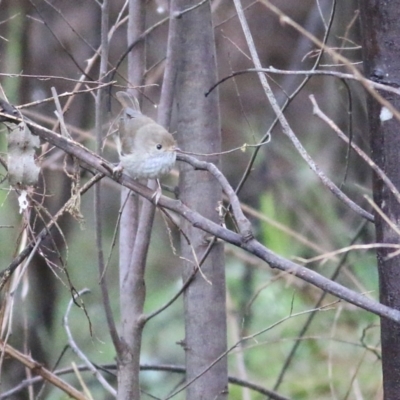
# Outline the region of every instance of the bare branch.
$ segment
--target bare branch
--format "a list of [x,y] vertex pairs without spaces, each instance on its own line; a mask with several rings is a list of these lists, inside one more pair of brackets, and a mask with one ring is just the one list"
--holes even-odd
[[378,167],[366,153],[362,150],[352,141],[350,142],[349,138],[345,135],[341,129],[320,109],[313,95],[310,95],[309,97],[313,106],[313,113],[330,126],[339,137],[341,139],[346,143],[350,145],[357,153],[371,168],[382,180],[387,186],[390,190],[400,204],[400,193],[397,189],[393,183],[387,176],[382,169]]
[[235,192],[224,175],[219,170],[213,163],[209,163],[205,161],[201,161],[195,158],[189,156],[185,154],[179,154],[178,152],[177,158],[179,161],[183,161],[190,164],[196,169],[206,170],[210,172],[218,181],[222,187],[223,190],[228,197],[233,211],[233,214],[238,225],[239,229],[244,241],[247,241],[253,238],[251,223],[249,221],[245,216],[241,208],[240,202]]
[[[305,86],[310,79],[307,75],[302,81],[295,89],[286,99],[281,109],[282,114]],[[253,153],[244,173],[235,191],[238,193],[240,192],[251,171],[256,158],[260,148],[256,148],[256,149]],[[328,26],[325,32],[323,39],[323,43],[326,44],[328,40],[333,22],[335,14],[336,6],[336,0],[334,0],[332,3]],[[269,138],[271,137],[271,133],[278,123],[278,118],[276,115],[274,120],[263,137],[259,143],[263,143]],[[323,51],[320,51],[311,70],[316,70],[319,65],[323,55]],[[247,6],[242,10],[244,11],[250,6]],[[313,22],[312,25],[316,25]]]
[[244,70],[236,71],[223,78],[213,85],[204,95],[207,96],[217,87],[221,84],[234,77],[250,73],[262,73],[284,75],[300,75],[309,77],[312,76],[330,76],[347,80],[353,80],[362,83],[365,89],[365,83],[376,89],[393,93],[400,96],[400,90],[399,88],[376,82],[365,77],[341,72],[338,71],[326,70],[287,70],[278,69],[271,66],[268,68],[251,68]]
[[[58,220],[69,208],[75,200],[74,198],[70,198],[64,205],[55,215],[47,225],[18,255],[10,264],[7,268],[0,272],[0,290],[2,289],[14,272],[15,270],[23,261],[33,250],[38,242],[40,243],[51,231],[52,227],[56,224]],[[104,177],[104,174],[98,174],[95,176],[83,186],[79,189],[79,195],[83,194],[88,190],[98,181]]]
[[[336,61],[343,63],[363,85],[369,94],[379,102],[383,106],[385,106],[400,122],[400,112],[387,100],[380,95],[369,83],[356,66],[355,66],[345,57],[336,51],[326,45],[299,25],[275,6],[268,0],[260,0],[270,10],[280,18],[281,23],[288,24],[310,40],[316,45],[328,54]],[[256,68],[262,68],[262,65],[256,65]]]
[[56,376],[56,375],[48,370],[41,364],[34,360],[30,357],[20,352],[2,341],[0,341],[0,350],[12,358],[15,359],[21,363],[26,367],[35,372],[35,374],[39,375],[45,380],[52,384],[58,388],[63,391],[71,397],[78,400],[88,400],[87,397],[70,385]]
[[220,360],[225,357],[242,343],[255,338],[260,335],[272,329],[286,321],[291,318],[299,316],[317,311],[322,311],[330,308],[328,306],[323,306],[316,309],[308,310],[300,312],[294,314],[291,312],[288,316],[257,332],[253,334],[243,337],[228,349],[224,353],[219,356],[205,369],[203,371],[188,382],[187,381],[184,385],[169,396],[164,399],[168,400],[172,398],[177,394],[181,392],[199,378],[205,373],[209,370]]
[[[105,87],[112,85],[116,83],[116,81],[110,81],[112,82],[98,84],[95,87],[87,89],[77,90],[70,92],[66,92],[57,95],[58,98],[67,97],[73,96],[77,94],[89,93],[94,91],[99,90]],[[23,104],[15,107],[20,110],[41,104],[54,101],[54,97],[50,97],[45,99],[39,100],[29,103]],[[89,82],[93,84],[98,82]]]
[[[102,386],[106,390],[112,395],[116,398],[116,391],[104,378],[100,373],[97,368],[93,365],[87,357],[79,348],[75,342],[69,327],[68,320],[69,315],[72,305],[74,301],[72,298],[69,302],[63,321],[63,324],[68,337],[68,342],[70,346],[75,353],[87,366]],[[83,289],[76,294],[75,298],[79,297],[85,294],[91,292],[87,289]]]
[[[240,386],[245,387],[267,396],[274,400],[290,400],[286,397],[282,396],[277,393],[266,388],[258,384],[232,376],[228,376],[229,383]],[[183,366],[175,365],[153,364],[140,364],[140,371],[160,371],[185,374],[186,370]],[[3,400],[17,393],[31,385],[43,381],[42,376],[38,376],[23,381],[17,386],[4,393],[0,394],[0,399]],[[56,375],[62,375],[74,372],[74,368],[68,367],[57,370],[53,372]],[[106,371],[113,369],[117,369],[117,364],[105,364],[103,365],[97,365],[96,367]],[[85,365],[80,365],[76,367],[80,371],[87,371],[90,369]]]
[[[283,364],[282,368],[274,385],[272,390],[277,391],[280,386],[287,371],[303,338],[311,324],[317,314],[318,313],[314,312],[309,315],[306,321],[300,331],[298,335],[298,340],[296,340],[291,349]],[[336,265],[335,269],[330,277],[331,281],[335,281],[339,275],[340,272],[345,265],[348,257],[348,253],[345,253]],[[358,229],[351,241],[350,244],[354,244],[361,234],[367,223],[365,219]],[[318,309],[322,304],[328,293],[323,292],[318,299],[315,304],[314,308]]]
[[75,58],[74,56],[58,37],[55,32],[51,28],[37,6],[36,5],[32,0],[29,0],[29,1],[36,11],[41,18],[41,20],[55,40],[57,41],[59,45],[81,73],[89,80],[93,80],[88,74],[88,73],[81,68],[78,62]]
[[[292,142],[297,151],[307,163],[311,169],[319,178],[322,182],[332,193],[352,210],[364,218],[372,222],[374,221],[373,215],[363,209],[354,202],[347,196],[324,174],[307,152],[291,128],[279,105],[269,84],[266,77],[263,73],[259,72],[258,75],[265,93],[280,123],[282,130]],[[256,50],[254,42],[246,19],[242,7],[240,0],[234,0],[234,2],[239,18],[254,64],[257,69],[263,69]],[[263,0],[264,4],[269,2]]]

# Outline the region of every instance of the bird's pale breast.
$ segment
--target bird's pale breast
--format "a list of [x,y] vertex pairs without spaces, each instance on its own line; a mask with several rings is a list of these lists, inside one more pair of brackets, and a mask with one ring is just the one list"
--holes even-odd
[[136,157],[132,154],[125,156],[121,156],[121,163],[127,173],[134,179],[154,179],[168,173],[173,167],[176,160],[176,153],[171,151],[165,151],[167,152],[158,153],[145,157]]

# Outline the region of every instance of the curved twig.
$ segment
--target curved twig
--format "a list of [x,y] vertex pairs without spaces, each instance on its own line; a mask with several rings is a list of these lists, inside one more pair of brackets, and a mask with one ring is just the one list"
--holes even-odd
[[251,223],[243,213],[238,197],[226,178],[217,167],[213,164],[205,161],[201,161],[193,157],[183,154],[177,153],[177,160],[185,162],[193,166],[195,169],[206,170],[212,174],[215,177],[222,187],[223,190],[228,197],[234,216],[240,232],[243,237],[243,241],[247,241],[253,238]]
[[[116,397],[117,392],[105,379],[100,373],[96,367],[92,364],[85,354],[81,351],[77,345],[74,340],[68,324],[68,319],[71,308],[74,301],[73,299],[70,299],[63,321],[63,325],[67,334],[68,338],[68,342],[71,348],[77,355],[87,366],[88,368],[93,374],[106,391],[107,390],[112,396]],[[79,297],[85,294],[91,292],[87,289],[83,289],[77,293],[75,297]]]

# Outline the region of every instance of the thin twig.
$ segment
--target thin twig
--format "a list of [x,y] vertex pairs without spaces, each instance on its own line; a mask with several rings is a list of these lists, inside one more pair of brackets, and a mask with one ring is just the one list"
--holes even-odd
[[[52,227],[56,224],[58,220],[68,209],[75,200],[76,199],[70,198],[63,206],[55,215],[51,220],[32,241],[28,244],[10,264],[7,268],[0,272],[0,290],[2,289],[8,280],[12,275],[17,267],[26,259],[33,250],[37,242],[41,242],[51,231]],[[95,176],[83,186],[79,189],[79,195],[83,194],[87,191],[98,181],[104,177],[104,174],[99,173]]]
[[[301,342],[307,331],[314,319],[317,314],[314,312],[309,315],[306,321],[298,334],[297,338],[284,362],[281,370],[275,384],[274,384],[273,388],[274,392],[278,390],[289,367],[294,357]],[[340,260],[330,278],[333,282],[336,280],[345,264],[350,253],[345,253]],[[364,220],[356,232],[350,243],[350,244],[354,244],[361,234],[368,221]],[[317,309],[321,306],[327,295],[327,292],[323,292],[315,304],[314,308]]]
[[390,92],[400,96],[400,89],[386,84],[379,83],[362,76],[357,76],[352,74],[329,70],[317,70],[313,69],[307,70],[284,70],[275,68],[271,66],[267,68],[251,68],[234,72],[227,76],[221,79],[210,88],[205,94],[207,96],[217,87],[231,78],[241,75],[251,73],[265,73],[283,75],[297,75],[310,77],[311,76],[331,76],[339,79],[352,80],[362,83],[364,88],[366,83],[375,89]]
[[100,277],[99,282],[101,281],[107,272],[111,259],[113,250],[116,244],[118,232],[120,226],[121,218],[123,211],[126,205],[129,198],[129,194],[128,194],[125,199],[119,210],[118,215],[117,221],[116,221],[112,239],[109,252],[106,263],[105,262],[105,267]]
[[[269,0],[260,0],[260,2],[266,6],[271,11],[279,17],[281,24],[286,24],[292,27],[313,42],[317,46],[332,57],[335,62],[343,63],[362,84],[365,88],[367,92],[383,106],[385,106],[400,122],[400,111],[395,108],[389,101],[384,98],[371,86],[366,78],[365,79],[359,69],[350,61],[345,57],[325,44],[285,14],[277,7],[272,4]],[[261,69],[261,65],[256,67]]]
[[192,6],[185,8],[187,9],[177,11],[172,14],[173,17],[177,19],[181,18],[185,13],[192,11],[199,7],[208,1],[209,0],[201,0],[200,2]]
[[[240,192],[243,186],[252,170],[255,160],[260,149],[256,148],[254,152],[238,185],[237,184],[236,193]],[[291,94],[286,100],[281,109],[283,113],[305,86],[310,79],[307,75],[303,80]],[[336,0],[333,0],[330,14],[328,27],[324,34],[323,41],[324,45],[327,42],[333,22],[334,17],[336,8]],[[274,120],[270,126],[268,130],[262,138],[260,143],[262,143],[271,137],[271,133],[279,121],[277,115]],[[314,64],[311,70],[316,70],[322,58],[323,54],[323,49],[318,55]],[[243,12],[247,9],[244,7]]]
[[[72,335],[71,331],[69,327],[68,320],[69,314],[73,303],[74,303],[73,299],[70,299],[67,308],[63,321],[63,325],[68,337],[68,343],[77,356],[84,362],[105,390],[115,397],[117,392],[104,378],[100,373],[97,368],[93,365],[87,357],[79,348],[75,342]],[[85,294],[91,292],[87,289],[83,289],[75,295],[75,299]]]
[[361,244],[348,246],[340,249],[335,250],[331,252],[325,253],[318,256],[307,259],[303,259],[300,261],[304,264],[312,263],[318,261],[324,262],[329,259],[340,254],[346,253],[351,251],[360,250],[367,250],[379,248],[387,248],[400,250],[400,244],[386,243],[372,243],[370,244]]
[[0,76],[12,78],[22,78],[35,79],[47,81],[48,80],[58,80],[70,82],[74,82],[88,85],[91,84],[97,84],[100,83],[94,80],[86,80],[73,78],[69,78],[60,76],[48,75],[24,74],[22,73],[8,73],[0,72]]
[[[235,192],[238,194],[241,190],[251,172],[260,148],[256,148],[251,157],[247,165],[246,169],[241,178],[236,188]],[[311,76],[306,76],[303,80],[293,92],[287,98],[281,109],[283,113],[290,104],[296,97],[305,86],[309,80]],[[330,30],[332,26],[336,8],[336,0],[333,0],[329,20],[328,27],[324,35],[323,39],[323,43],[326,44],[330,33]],[[271,138],[271,134],[273,130],[279,121],[277,115],[274,120],[270,126],[268,130],[260,140],[260,144],[265,142]],[[313,66],[311,70],[316,70],[319,65],[323,55],[323,48],[319,53]],[[250,6],[243,8],[243,13],[246,9]]]
[[[70,92],[66,92],[57,95],[58,98],[67,97],[73,96],[77,94],[89,93],[103,88],[116,83],[116,81],[112,81],[110,82],[98,84],[96,87],[85,89],[79,90],[75,90]],[[50,98],[43,99],[28,103],[23,104],[18,106],[15,107],[20,110],[41,104],[54,101],[54,97],[50,97]],[[91,82],[91,84],[96,83],[98,82]],[[64,109],[63,113],[66,110]]]
[[[187,288],[191,283],[198,272],[199,272],[202,265],[205,262],[213,247],[217,241],[217,237],[214,236],[207,247],[197,264],[195,264],[195,267],[192,273],[186,280],[182,286],[175,295],[162,306],[156,310],[149,314],[144,316],[146,322],[159,314],[170,306],[184,293]],[[185,232],[179,227],[178,228],[181,234],[185,239],[187,241],[188,245],[192,247],[189,239]],[[160,210],[175,224],[173,220],[169,214],[163,209]]]
[[71,137],[71,136],[68,131],[66,125],[64,118],[64,114],[61,107],[58,94],[55,87],[53,86],[52,85],[51,90],[51,91],[53,95],[53,100],[55,104],[56,108],[55,114],[58,120],[60,127],[61,134],[66,137]]
[[213,164],[205,161],[201,161],[195,158],[189,156],[185,154],[181,154],[177,153],[177,160],[186,162],[191,165],[197,169],[206,170],[208,171],[215,177],[222,187],[223,190],[228,197],[231,206],[233,211],[233,214],[238,225],[239,229],[244,241],[248,241],[253,237],[251,223],[243,213],[238,197],[226,178],[217,167]]
[[[269,84],[264,73],[258,73],[258,75],[265,93],[280,123],[283,132],[292,142],[297,151],[307,163],[311,169],[319,178],[324,185],[339,199],[352,210],[364,218],[372,222],[374,221],[374,216],[362,208],[353,201],[338,188],[321,170],[307,152],[291,128],[279,105]],[[239,18],[253,61],[257,69],[261,69],[262,67],[247,21],[244,14],[240,0],[234,0],[234,2]]]
[[243,337],[228,349],[224,352],[211,363],[200,373],[189,381],[184,384],[184,385],[169,396],[163,400],[168,400],[180,393],[195,381],[205,374],[208,371],[217,363],[235,349],[241,344],[246,341],[254,339],[258,336],[270,330],[283,323],[289,319],[306,314],[317,311],[322,311],[328,309],[329,305],[328,306],[324,306],[317,309],[308,310],[300,312],[293,314],[291,311],[288,316],[257,332],[253,334]]
[[353,142],[350,142],[349,138],[342,131],[326,114],[322,112],[317,103],[314,96],[310,95],[309,97],[313,106],[313,114],[317,116],[332,128],[337,135],[346,143],[351,145],[351,146],[357,153],[371,168],[382,180],[387,186],[394,196],[400,204],[400,193],[396,187],[393,183],[387,176],[381,168],[362,150]]
[[84,74],[87,79],[92,80],[90,76],[81,68],[78,62],[73,55],[62,42],[47,22],[45,17],[42,14],[39,9],[36,5],[32,0],[29,0],[29,1],[36,11],[41,18],[41,20],[55,40],[58,42],[59,46],[63,49],[64,53],[68,56],[73,63],[82,74]]
[[173,304],[185,291],[189,285],[190,285],[197,273],[199,269],[200,268],[194,268],[193,272],[192,273],[187,279],[182,286],[175,295],[162,306],[156,310],[151,313],[144,316],[145,321],[147,322],[158,315]]

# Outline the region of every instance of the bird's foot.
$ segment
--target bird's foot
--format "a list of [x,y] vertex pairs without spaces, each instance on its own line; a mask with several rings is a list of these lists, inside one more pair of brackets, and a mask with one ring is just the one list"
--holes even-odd
[[124,169],[123,166],[120,164],[113,168],[112,173],[113,177],[117,179],[121,178]]
[[154,203],[156,205],[157,205],[162,194],[162,189],[160,183],[160,182],[157,178],[157,186],[158,184],[156,191],[152,194],[151,199]]

